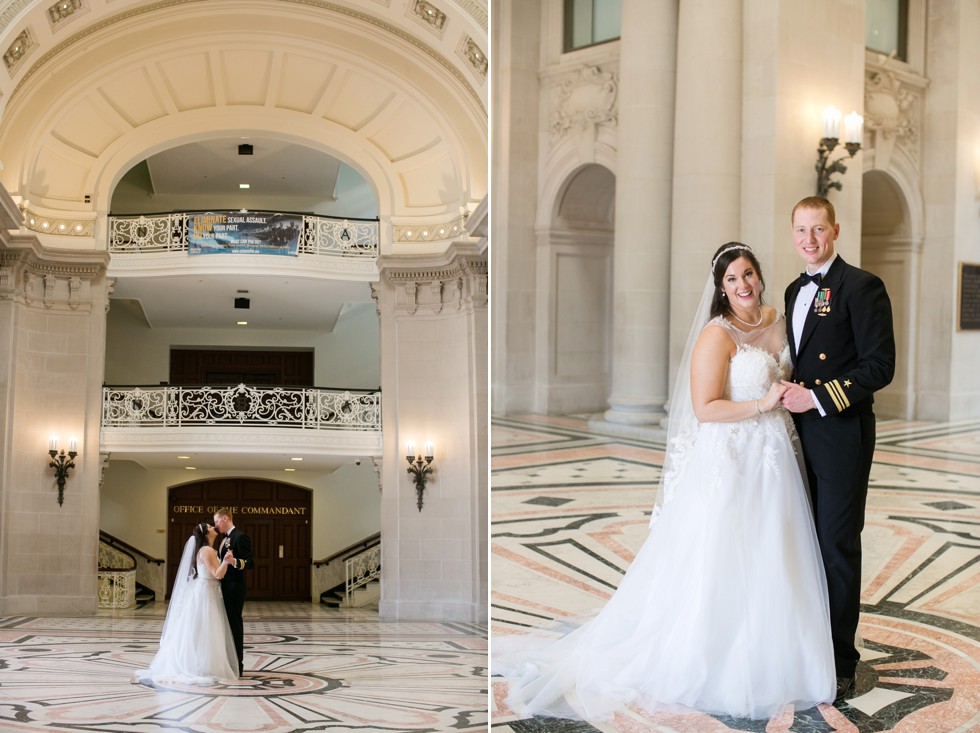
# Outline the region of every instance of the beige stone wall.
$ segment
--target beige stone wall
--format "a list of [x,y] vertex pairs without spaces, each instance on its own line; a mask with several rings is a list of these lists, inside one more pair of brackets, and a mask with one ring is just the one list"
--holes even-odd
[[[486,521],[487,495],[486,452],[487,448],[486,393],[478,385],[487,384],[486,318],[487,306],[487,254],[474,245],[459,244],[439,258],[382,260],[382,280],[375,290],[381,317],[384,464],[381,508],[383,580],[380,613],[390,619],[485,621],[487,609]],[[434,442],[435,470],[425,491],[422,510],[417,509],[417,494],[404,457],[407,441],[414,441],[419,452],[426,441]]]
[[[0,238],[0,339],[5,345],[0,363],[3,425],[0,435],[0,534],[0,614],[86,613],[95,611],[99,507],[99,422],[107,292],[104,253],[43,250],[32,237]],[[79,453],[64,490],[64,504],[58,505],[56,484],[46,451],[50,434],[58,434],[61,447],[67,448],[70,436],[77,436]]]

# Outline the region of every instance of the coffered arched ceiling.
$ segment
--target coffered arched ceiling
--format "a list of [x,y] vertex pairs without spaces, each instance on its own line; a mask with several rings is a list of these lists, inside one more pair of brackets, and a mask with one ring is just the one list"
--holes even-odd
[[[337,4],[314,0],[170,0],[152,3],[121,0],[62,0],[57,4],[13,2],[0,10],[1,48],[8,48],[6,80],[0,67],[3,112],[0,121],[0,181],[34,213],[86,224],[83,235],[94,236],[95,221],[106,212],[113,186],[128,169],[153,153],[196,140],[256,133],[328,152],[357,169],[376,190],[383,221],[391,224],[395,245],[423,223],[434,231],[454,222],[485,195],[487,188],[486,59],[485,2],[447,2],[444,7],[421,0],[360,0]],[[10,64],[10,48],[26,31],[29,48]],[[77,5],[76,10],[57,24],[50,21],[54,9]]]

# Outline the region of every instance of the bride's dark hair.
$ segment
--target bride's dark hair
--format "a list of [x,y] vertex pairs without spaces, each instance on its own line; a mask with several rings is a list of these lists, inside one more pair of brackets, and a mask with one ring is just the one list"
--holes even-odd
[[741,257],[748,259],[758,275],[762,288],[760,295],[760,306],[763,302],[762,296],[765,290],[765,283],[760,265],[754,253],[748,245],[732,241],[719,247],[712,259],[712,268],[711,273],[714,289],[710,309],[710,317],[713,318],[720,315],[727,315],[731,313],[731,306],[724,294],[722,283],[725,273],[732,262]]
[[201,548],[205,546],[209,546],[208,537],[210,526],[207,522],[201,522],[193,530],[192,535],[195,540],[195,546],[193,560],[190,570],[188,574],[196,579],[198,577],[197,564],[197,555]]

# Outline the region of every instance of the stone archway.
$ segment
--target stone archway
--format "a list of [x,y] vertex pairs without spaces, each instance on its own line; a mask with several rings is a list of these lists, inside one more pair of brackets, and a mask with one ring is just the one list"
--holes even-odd
[[614,227],[615,176],[606,168],[594,163],[575,170],[566,180],[555,200],[550,226],[538,235],[537,321],[539,330],[537,345],[536,411],[553,414],[600,411],[605,407],[610,387],[612,296],[612,276]]
[[892,306],[897,354],[895,377],[890,385],[875,395],[876,413],[882,417],[913,418],[917,414],[915,389],[917,360],[916,327],[918,295],[918,262],[921,255],[921,241],[914,237],[910,220],[909,207],[903,192],[892,177],[885,172],[872,170],[863,175],[861,266],[881,277],[889,294]]

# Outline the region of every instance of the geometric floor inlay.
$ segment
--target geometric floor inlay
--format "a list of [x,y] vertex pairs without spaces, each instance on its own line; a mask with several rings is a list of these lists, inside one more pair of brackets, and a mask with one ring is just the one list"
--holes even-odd
[[[863,536],[862,648],[854,698],[835,706],[825,705],[766,721],[735,720],[701,714],[653,716],[632,708],[604,725],[548,718],[519,719],[505,707],[506,681],[492,677],[491,730],[525,733],[654,732],[787,731],[817,733],[836,731],[906,731],[910,733],[980,731],[980,421],[933,423],[880,420]],[[495,419],[492,431],[491,492],[491,639],[553,624],[555,618],[592,616],[612,594],[647,535],[650,510],[663,459],[663,440],[590,433],[585,418],[533,416]]]
[[330,609],[309,603],[296,604],[247,602],[245,608],[245,676],[237,682],[206,687],[174,684],[146,685],[133,683],[133,671],[147,667],[157,649],[166,606],[158,603],[136,611],[106,612],[83,618],[0,617],[0,731],[85,731],[141,733],[254,731],[276,733],[304,731],[484,731],[487,727],[486,627],[462,623],[381,622],[376,611]]

